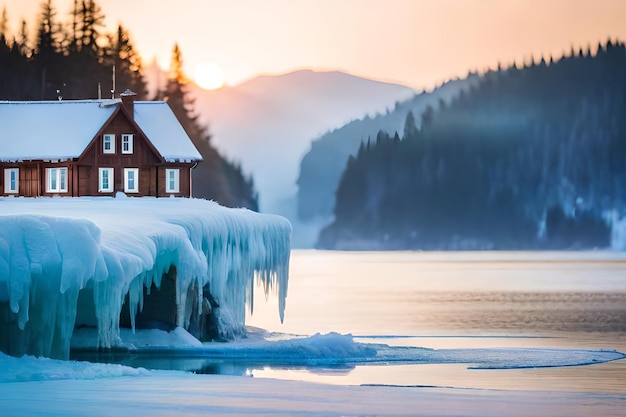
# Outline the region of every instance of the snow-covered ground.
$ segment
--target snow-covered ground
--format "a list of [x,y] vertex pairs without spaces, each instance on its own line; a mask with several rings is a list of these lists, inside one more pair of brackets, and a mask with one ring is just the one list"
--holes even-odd
[[127,416],[204,416],[208,415],[231,416],[431,416],[545,416],[556,417],[623,416],[626,403],[623,395],[614,394],[602,395],[588,393],[453,389],[408,387],[364,386],[334,386],[301,382],[225,376],[187,374],[178,372],[153,372],[148,375],[126,376],[111,378],[80,380],[71,379],[0,384],[0,408],[6,416]]
[[[626,406],[626,394],[462,389],[439,387],[399,386],[339,386],[241,376],[213,375],[200,375],[179,371],[153,371],[118,365],[56,360],[30,357],[14,358],[0,353],[0,407],[3,415],[29,416],[42,415],[82,416],[145,415],[159,416],[234,415],[317,415],[321,416],[364,415],[407,416],[412,415],[447,416],[522,416],[534,415],[555,416],[620,416]],[[277,341],[258,339],[225,344],[214,343],[195,348],[195,353],[223,357],[270,360],[276,363],[363,361],[399,361],[429,363],[461,363],[503,368],[535,366],[559,366],[601,362],[624,358],[623,354],[610,351],[593,351],[558,349],[475,349],[447,350],[391,348],[385,345],[364,345],[357,343],[348,335],[329,334],[297,339]],[[158,345],[169,345],[168,336],[150,337]]]
[[[220,306],[217,318],[221,335],[233,336],[244,332],[246,303],[251,306],[255,278],[262,280],[267,291],[276,291],[280,300],[279,315],[284,315],[289,263],[291,226],[283,217],[255,213],[244,209],[228,209],[209,201],[193,199],[126,198],[123,194],[113,198],[0,198],[0,307],[7,313],[0,325],[8,330],[0,332],[0,348],[17,355],[26,353],[67,359],[75,321],[98,327],[94,345],[106,347],[118,345],[120,315],[125,298],[129,298],[130,320],[143,305],[143,290],[159,285],[163,276],[173,265],[176,269],[176,325],[186,328],[201,313],[198,307],[203,305],[203,288],[210,287],[210,293]],[[88,302],[79,304],[81,293]]]

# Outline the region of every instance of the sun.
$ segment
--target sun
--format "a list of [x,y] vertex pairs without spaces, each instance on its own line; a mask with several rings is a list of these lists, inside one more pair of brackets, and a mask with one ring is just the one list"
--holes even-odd
[[224,75],[222,71],[216,64],[212,63],[205,63],[205,64],[196,65],[194,73],[194,80],[197,85],[204,89],[209,90],[213,90],[221,88],[224,84]]

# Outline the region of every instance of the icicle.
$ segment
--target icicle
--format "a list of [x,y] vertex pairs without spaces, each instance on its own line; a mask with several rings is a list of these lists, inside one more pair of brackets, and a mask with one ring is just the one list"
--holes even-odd
[[[62,199],[2,199],[3,211],[0,215],[0,311],[9,321],[1,322],[0,343],[0,348],[16,355],[27,353],[66,358],[75,321],[96,325],[98,330],[98,346],[109,348],[119,344],[119,320],[124,301],[128,297],[131,326],[135,327],[135,316],[144,306],[144,288],[149,292],[152,285],[160,287],[162,278],[173,266],[176,271],[176,323],[185,327],[199,322],[204,295],[203,288],[207,287],[220,307],[215,311],[220,334],[235,338],[245,332],[245,303],[251,303],[255,281],[262,281],[266,294],[277,289],[279,298],[279,314],[282,322],[286,303],[291,230],[290,222],[279,216],[263,215],[242,209],[227,209],[209,201],[189,199]],[[89,300],[78,310],[79,294],[86,296]]]

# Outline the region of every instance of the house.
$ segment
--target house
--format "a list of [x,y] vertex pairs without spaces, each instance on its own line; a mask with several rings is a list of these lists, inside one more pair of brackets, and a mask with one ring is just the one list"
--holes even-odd
[[156,101],[135,101],[136,94],[126,89],[119,99],[48,101],[28,102],[0,101],[0,196],[111,196],[120,191],[133,196],[173,196],[190,197],[192,193],[191,170],[202,158],[167,103]]

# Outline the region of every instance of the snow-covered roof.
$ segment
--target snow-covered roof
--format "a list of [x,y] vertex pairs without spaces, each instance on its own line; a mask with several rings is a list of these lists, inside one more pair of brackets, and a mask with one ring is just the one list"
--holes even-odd
[[[33,101],[0,101],[0,161],[40,160],[63,160],[79,157],[105,123],[122,103],[119,99],[99,100]],[[165,102],[135,102],[135,121],[162,156],[168,161],[189,161],[202,159],[199,153],[169,107]]]
[[116,105],[103,105],[112,103],[106,103],[102,101],[81,100],[79,101],[61,101],[19,102],[6,101],[0,102],[0,160],[7,161],[13,161],[25,159],[40,159],[49,160],[74,158],[80,156],[90,142],[116,109]]
[[202,160],[201,156],[178,121],[167,103],[160,101],[143,101],[134,103],[134,117],[135,121],[162,156],[168,161],[187,161]]

